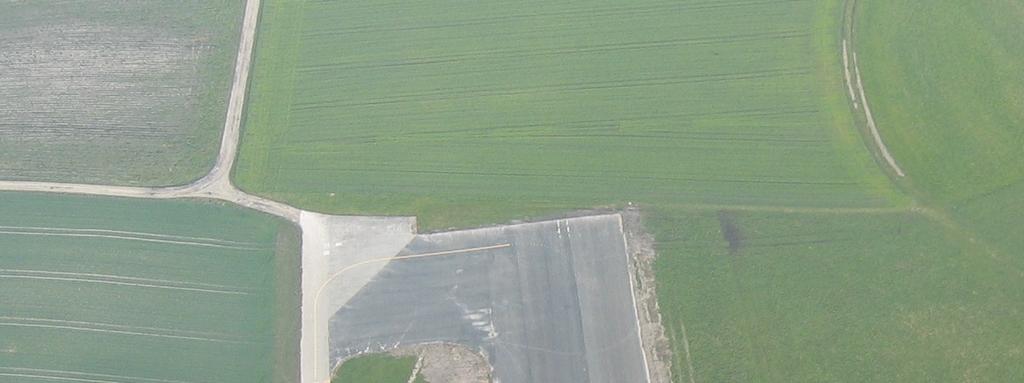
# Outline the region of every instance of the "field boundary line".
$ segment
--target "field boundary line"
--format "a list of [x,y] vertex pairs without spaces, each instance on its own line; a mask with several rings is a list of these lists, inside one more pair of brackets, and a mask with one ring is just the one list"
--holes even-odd
[[771,205],[742,205],[720,204],[697,204],[684,204],[668,205],[669,208],[677,208],[687,210],[722,210],[756,212],[799,213],[836,214],[889,214],[914,212],[921,209],[915,206],[899,207],[803,207]]
[[958,240],[962,242],[964,246],[976,249],[981,253],[986,254],[993,259],[997,261],[1003,266],[1013,270],[1024,276],[1024,270],[1003,253],[1001,250],[982,238],[979,238],[976,232],[958,223],[947,211],[940,209],[921,209],[920,214],[929,220],[943,227],[956,235]]

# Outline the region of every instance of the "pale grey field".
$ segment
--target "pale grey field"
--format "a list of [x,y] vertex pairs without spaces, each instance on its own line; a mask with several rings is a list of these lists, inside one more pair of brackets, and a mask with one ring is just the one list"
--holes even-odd
[[223,123],[242,17],[243,2],[238,0],[137,1],[125,2],[97,1],[49,1],[0,2],[0,179],[136,185],[160,185],[183,184],[200,177],[213,163]]

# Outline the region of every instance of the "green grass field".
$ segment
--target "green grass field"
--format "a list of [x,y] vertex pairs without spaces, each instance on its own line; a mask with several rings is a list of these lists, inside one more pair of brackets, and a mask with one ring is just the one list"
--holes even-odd
[[221,204],[177,201],[154,201],[13,193],[0,193],[0,303],[0,382],[72,381],[199,382],[296,382],[298,371],[299,299],[299,233],[293,225],[268,216]]
[[871,156],[846,99],[841,63],[842,1],[540,2],[316,2],[267,0],[259,33],[252,90],[235,180],[245,190],[322,212],[417,215],[425,230],[490,223],[581,208],[639,203],[647,214],[647,227],[657,236],[659,300],[673,345],[675,381],[1012,381],[1024,374],[1021,237],[1013,233],[1022,218],[1021,93],[1020,5],[1007,1],[979,4],[945,1],[933,6],[903,1],[860,0],[856,44],[870,102],[889,147],[910,177],[892,183]]
[[1024,222],[1024,113],[1024,53],[1024,24],[1019,22],[1024,15],[1024,3],[1011,0],[972,2],[945,0],[923,4],[909,0],[891,1],[860,0],[856,37],[869,100],[875,106],[877,122],[891,150],[911,176],[910,182],[915,192],[935,206],[949,212],[953,218],[1002,252],[1019,258],[1024,242],[1015,232]]
[[[407,383],[413,372],[417,357],[410,356],[406,357],[396,357],[389,355],[371,354],[357,357],[346,361],[336,370],[332,383],[360,383],[364,382],[387,383]],[[415,380],[416,383],[427,383],[419,374]]]
[[981,2],[942,0],[925,4],[909,0],[882,1],[860,0],[856,34],[858,51],[869,99],[875,105],[877,121],[891,150],[910,174],[917,189],[935,202],[952,203],[1024,182],[1024,157],[1020,156],[1024,143],[1024,78],[1018,74],[1024,71],[1024,25],[1020,21],[1024,14],[1024,4],[1014,0],[997,0]]
[[5,104],[0,110],[0,179],[134,185],[181,185],[201,177],[212,167],[219,147],[238,44],[244,0],[117,1],[95,0],[0,1],[0,99]]
[[676,347],[673,373],[677,382],[689,382],[691,364],[695,381],[834,382],[853,381],[946,382],[953,381],[990,382],[1014,381],[1024,374],[1024,324],[1020,302],[1024,302],[1024,265],[1020,258],[994,258],[957,232],[917,213],[848,214],[771,213],[732,211],[664,211],[655,213],[647,220],[658,240],[657,279],[664,323],[674,345],[683,345],[685,332],[690,352],[690,363],[681,347]]
[[424,228],[474,225],[569,209],[637,202],[657,205],[714,204],[871,207],[901,202],[875,167],[851,123],[836,56],[837,2],[639,2],[592,1],[585,4],[558,2],[446,1],[407,5],[373,2],[316,2],[267,0],[257,43],[252,89],[235,180],[242,189],[318,211],[352,214],[416,214]]

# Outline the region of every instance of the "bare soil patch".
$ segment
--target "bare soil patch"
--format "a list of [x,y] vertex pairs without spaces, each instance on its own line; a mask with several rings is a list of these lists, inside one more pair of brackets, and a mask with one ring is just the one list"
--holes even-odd
[[415,356],[419,358],[417,364],[419,373],[429,382],[472,383],[486,383],[491,382],[491,375],[492,369],[483,355],[470,349],[466,346],[449,343],[430,343],[401,347],[389,353],[395,356]]

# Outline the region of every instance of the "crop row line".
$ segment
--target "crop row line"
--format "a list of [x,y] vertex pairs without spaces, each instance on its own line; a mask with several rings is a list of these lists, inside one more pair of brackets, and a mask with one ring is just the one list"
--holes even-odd
[[[653,121],[657,120],[702,119],[713,117],[763,119],[773,117],[805,115],[812,115],[820,112],[820,110],[808,107],[791,109],[767,108],[679,113],[667,113],[625,116],[611,119],[593,119],[521,124],[509,124],[455,129],[431,130],[421,130],[409,132],[400,132],[403,137],[414,137],[451,134],[456,135],[475,132],[484,133],[489,132],[508,131],[512,132],[545,128],[566,128],[572,130],[580,129],[585,130],[605,130],[622,123]],[[336,136],[347,142],[351,140],[380,138],[385,133],[375,129],[374,134],[342,135]],[[312,144],[324,141],[318,138],[303,139],[298,137],[288,137],[287,144]],[[777,137],[777,134],[743,132],[743,136]],[[705,132],[709,134],[719,134],[723,136],[740,135],[740,133],[718,132]],[[287,145],[278,145],[273,148],[287,148]]]
[[503,49],[487,50],[448,55],[414,57],[397,61],[385,62],[370,60],[354,61],[316,65],[300,66],[295,70],[299,73],[333,72],[341,69],[377,69],[390,67],[433,64],[444,64],[489,59],[520,59],[525,58],[590,53],[599,53],[669,47],[683,45],[707,45],[766,40],[778,40],[808,37],[810,32],[799,30],[788,30],[757,33],[736,34],[720,36],[702,37],[602,44],[541,49]]
[[785,77],[790,76],[802,76],[811,73],[811,69],[806,66],[796,68],[784,68],[732,73],[705,75],[658,77],[624,80],[558,84],[529,87],[469,89],[448,89],[372,99],[366,102],[346,102],[330,101],[298,104],[291,109],[295,111],[307,111],[327,107],[343,108],[348,107],[373,106],[422,101],[435,101],[494,96],[509,96],[543,92],[565,92],[632,88],[700,83],[736,81]]
[[[550,17],[564,17],[568,16],[574,19],[600,17],[643,15],[652,13],[661,14],[676,11],[688,11],[748,7],[769,4],[778,4],[780,0],[759,0],[755,1],[711,2],[702,3],[688,2],[671,2],[658,4],[650,6],[600,7],[594,7],[572,8],[549,12],[526,13],[478,18],[472,18],[450,23],[419,25],[409,25],[405,23],[397,23],[393,25],[406,25],[401,27],[391,28],[384,28],[367,25],[345,28],[321,30],[305,34],[304,38],[328,37],[335,38],[340,35],[359,33],[378,33],[416,31],[486,25],[508,22],[521,22],[526,20],[539,19]],[[782,0],[792,2],[807,0]]]
[[[331,171],[344,172],[385,173],[454,175],[471,176],[525,177],[570,179],[575,178],[608,180],[609,176],[587,175],[576,173],[566,173],[562,174],[552,173],[499,172],[486,172],[416,169],[403,169],[392,167],[385,168],[331,168]],[[726,178],[715,179],[707,178],[672,177],[624,174],[620,177],[613,177],[619,181],[625,180],[639,180],[685,182],[762,184],[799,185],[812,185],[839,186],[856,185],[856,182],[842,181],[817,181],[746,179],[736,178],[732,179]],[[294,169],[308,171],[309,169]]]

